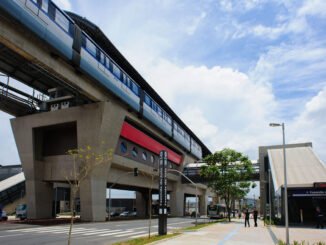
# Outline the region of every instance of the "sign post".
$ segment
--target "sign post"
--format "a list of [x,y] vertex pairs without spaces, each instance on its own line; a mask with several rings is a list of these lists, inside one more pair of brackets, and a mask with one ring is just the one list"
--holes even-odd
[[167,233],[167,152],[165,151],[161,151],[160,153],[159,166],[159,217],[158,234],[161,235],[166,235]]

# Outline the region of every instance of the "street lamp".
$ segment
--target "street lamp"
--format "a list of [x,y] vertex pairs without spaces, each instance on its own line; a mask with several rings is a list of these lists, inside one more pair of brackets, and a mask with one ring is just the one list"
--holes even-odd
[[284,169],[284,197],[285,213],[285,217],[286,235],[286,244],[289,245],[289,230],[288,211],[288,205],[287,186],[287,175],[286,164],[286,160],[285,141],[285,126],[283,122],[282,124],[276,123],[270,123],[269,126],[274,127],[282,127],[283,141],[283,151]]

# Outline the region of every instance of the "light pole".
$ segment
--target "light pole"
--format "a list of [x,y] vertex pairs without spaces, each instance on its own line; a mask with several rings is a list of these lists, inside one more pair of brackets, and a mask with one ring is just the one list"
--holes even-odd
[[269,125],[272,127],[277,127],[281,126],[282,127],[283,141],[283,151],[284,169],[284,197],[285,213],[285,217],[286,235],[286,244],[289,245],[289,229],[288,210],[288,205],[287,186],[287,177],[286,160],[285,141],[285,126],[283,122],[282,124],[276,123],[270,123]]
[[268,169],[269,177],[269,223],[271,226],[271,211],[272,207],[271,202],[271,171],[272,170]]

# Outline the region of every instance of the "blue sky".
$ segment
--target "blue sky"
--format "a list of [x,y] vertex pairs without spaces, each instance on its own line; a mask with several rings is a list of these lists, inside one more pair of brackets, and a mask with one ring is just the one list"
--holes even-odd
[[[311,141],[316,152],[321,159],[326,162],[326,63],[326,1],[321,0],[297,1],[278,0],[219,1],[135,0],[114,1],[106,0],[89,1],[81,0],[55,0],[57,4],[63,8],[78,13],[98,25],[123,54],[212,151],[230,147],[248,154],[251,159],[257,159],[258,145],[281,144],[282,137],[280,129],[268,127],[269,122],[286,122],[286,137],[288,143]],[[8,115],[0,112],[1,130],[0,163],[9,164],[20,163],[9,124]]]

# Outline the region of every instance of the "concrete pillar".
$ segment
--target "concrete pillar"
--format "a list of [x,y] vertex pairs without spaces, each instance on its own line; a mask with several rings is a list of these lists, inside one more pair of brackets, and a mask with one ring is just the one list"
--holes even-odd
[[208,196],[205,191],[204,191],[202,195],[200,196],[199,197],[199,211],[200,215],[206,215],[207,213],[208,197]]
[[136,191],[136,206],[137,216],[141,218],[145,218],[146,216],[146,207],[148,206],[147,204],[148,200],[146,200],[146,199],[142,192]]
[[52,218],[52,204],[53,194],[52,196],[53,191],[52,184],[50,183],[45,182],[37,180],[26,180],[25,185],[26,183],[26,193],[27,215],[28,219],[33,219]]
[[176,183],[175,182],[174,187],[170,194],[170,203],[171,215],[174,216],[184,216],[185,198],[185,194],[181,183]]
[[[121,129],[125,115],[124,111],[110,103],[104,102],[98,103],[98,107],[96,111],[91,113],[94,114],[84,118],[78,125],[77,131],[78,137],[78,146],[85,147],[88,145],[93,147],[95,151],[100,153],[109,149],[114,151],[119,138]],[[106,194],[107,182],[110,166],[111,168],[111,162],[110,164],[102,165],[95,169],[81,185],[80,190],[81,219],[87,221],[105,221],[106,217]]]

